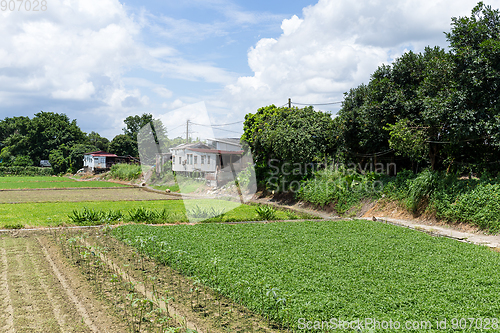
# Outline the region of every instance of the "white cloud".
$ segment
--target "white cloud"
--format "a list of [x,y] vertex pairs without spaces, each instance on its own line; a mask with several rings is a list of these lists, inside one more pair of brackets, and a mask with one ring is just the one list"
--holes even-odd
[[298,18],[298,16],[294,15],[293,15],[291,19],[284,19],[282,23],[281,28],[283,30],[283,34],[286,36],[291,34],[297,30],[300,26],[303,21],[303,20]]
[[[119,0],[51,0],[47,6],[47,11],[42,12],[10,11],[0,11],[0,88],[1,118],[12,115],[10,106],[21,106],[27,103],[37,104],[32,113],[42,109],[52,109],[54,105],[60,107],[56,111],[67,113],[70,118],[94,119],[94,123],[114,127],[110,129],[98,129],[109,133],[118,134],[123,126],[122,120],[131,113],[137,113],[139,108],[151,106],[150,96],[164,100],[173,97],[173,92],[163,85],[141,78],[128,78],[124,76],[130,71],[143,72],[149,71],[159,73],[162,77],[178,78],[195,81],[206,81],[226,84],[236,77],[210,63],[189,61],[172,46],[159,44],[148,46],[144,44],[143,21],[136,21],[136,16],[125,9]],[[153,112],[146,109],[139,112]]]
[[[426,45],[447,47],[443,32],[450,30],[451,16],[468,16],[476,1],[445,0],[424,2],[416,0],[371,0],[361,1],[339,0],[321,0],[315,5],[304,8],[302,19],[295,15],[282,21],[283,34],[277,38],[262,38],[248,51],[248,63],[254,74],[251,76],[239,77],[235,83],[226,86],[226,98],[233,100],[233,111],[242,114],[255,111],[260,107],[271,104],[284,105],[290,96],[293,101],[303,103],[319,103],[341,101],[345,92],[352,88],[369,81],[370,75],[381,63],[388,63],[408,49],[412,49],[420,53]],[[339,106],[331,108],[334,112]]]

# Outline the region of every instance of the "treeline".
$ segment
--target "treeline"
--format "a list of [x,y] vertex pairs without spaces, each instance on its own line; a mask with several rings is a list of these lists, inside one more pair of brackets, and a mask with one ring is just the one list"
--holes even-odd
[[77,124],[76,120],[70,120],[68,116],[64,114],[43,111],[38,113],[32,118],[22,116],[16,117],[8,117],[0,121],[0,167],[10,170],[21,170],[20,167],[28,167],[39,166],[41,160],[49,160],[53,168],[53,172],[57,174],[67,172],[74,173],[83,167],[83,155],[89,152],[101,150],[124,156],[139,157],[137,138],[140,128],[149,123],[154,124],[155,134],[162,138],[161,142],[166,148],[181,142],[180,138],[169,140],[167,136],[167,132],[161,121],[154,119],[151,114],[146,114],[127,117],[124,122],[123,134],[116,135],[111,141],[95,132],[87,133],[83,132]]
[[249,114],[245,117],[243,141],[254,156],[258,177],[261,181],[275,174],[268,161],[275,159],[280,166],[280,173],[296,174],[298,178],[304,178],[304,165],[332,161],[348,165],[364,166],[368,164],[396,164],[398,170],[407,169],[417,172],[425,168],[453,173],[497,174],[500,160],[500,16],[498,11],[480,2],[473,10],[470,17],[452,18],[451,31],[445,34],[449,43],[449,51],[436,47],[426,47],[423,53],[407,52],[389,65],[380,66],[372,75],[368,84],[363,84],[347,92],[338,115],[333,118],[327,112],[315,111],[311,106],[301,109],[270,106],[259,109],[256,114]]

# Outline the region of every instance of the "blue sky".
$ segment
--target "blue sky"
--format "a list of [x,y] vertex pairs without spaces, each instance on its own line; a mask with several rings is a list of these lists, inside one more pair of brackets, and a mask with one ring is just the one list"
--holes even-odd
[[[289,97],[300,103],[324,103],[341,101],[344,92],[368,80],[377,66],[391,61],[408,50],[421,51],[426,45],[447,47],[443,31],[449,31],[452,16],[467,16],[477,2],[461,0],[418,1],[414,0],[364,0],[276,1],[208,0],[180,1],[49,0],[46,11],[0,10],[0,118],[22,115],[32,116],[41,110],[65,113],[87,132],[95,131],[111,139],[124,128],[123,119],[130,115],[149,113],[163,120],[171,136],[185,135],[184,122],[221,124],[242,121],[245,114],[268,104],[284,105]],[[192,125],[193,136],[238,136],[243,126],[239,123],[211,132],[205,127]],[[337,113],[339,105],[335,104],[316,108]],[[489,3],[498,9],[498,3]]]

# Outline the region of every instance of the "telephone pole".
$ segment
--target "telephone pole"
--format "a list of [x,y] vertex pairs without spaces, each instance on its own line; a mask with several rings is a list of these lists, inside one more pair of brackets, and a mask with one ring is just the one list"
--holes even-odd
[[292,105],[291,98],[289,98],[288,101],[288,108],[290,108],[291,110]]
[[186,123],[186,143],[189,143],[189,120],[187,120]]

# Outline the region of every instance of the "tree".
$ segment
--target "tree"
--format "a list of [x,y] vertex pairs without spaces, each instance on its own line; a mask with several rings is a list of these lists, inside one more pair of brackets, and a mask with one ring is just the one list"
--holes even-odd
[[37,165],[41,159],[46,159],[53,150],[58,148],[63,144],[67,145],[70,144],[84,143],[86,138],[85,135],[77,125],[76,120],[70,121],[67,115],[50,112],[45,112],[41,111],[31,120],[27,135],[30,148],[30,157]]
[[49,161],[55,174],[59,174],[63,173],[68,172],[69,168],[69,162],[67,158],[69,149],[65,144],[61,144],[57,149],[52,149],[49,155]]
[[72,173],[76,173],[79,169],[83,168],[83,159],[85,153],[91,152],[99,150],[97,146],[86,144],[75,144],[70,147],[67,151],[67,158],[66,156],[69,171]]
[[107,138],[101,136],[96,132],[92,131],[91,133],[87,134],[87,138],[88,144],[97,148],[97,150],[108,151],[110,142]]
[[141,162],[152,165],[156,162],[156,154],[163,152],[168,152],[169,142],[167,135],[167,131],[161,120],[153,119],[139,130],[137,137],[137,146],[139,151]]
[[[4,162],[1,163],[9,164],[15,160],[17,156],[24,156],[29,155],[30,149],[27,134],[30,123],[30,119],[27,117],[14,117],[10,118],[6,118],[0,122],[0,149],[2,152],[0,159]],[[22,164],[33,165],[34,162],[28,163],[24,157],[22,160]]]
[[126,125],[126,127],[122,129],[126,135],[130,136],[133,141],[137,142],[137,134],[139,133],[140,129],[144,127],[144,126],[152,121],[153,121],[153,116],[150,114],[145,113],[140,116],[139,115],[131,116],[127,117],[124,121]]
[[[256,177],[262,181],[270,170],[271,159],[276,161],[287,169],[297,168],[300,163],[302,170],[306,164],[317,162],[323,162],[326,157],[332,155],[335,150],[337,139],[335,132],[335,124],[329,113],[314,110],[313,107],[297,108],[277,108],[274,104],[260,109],[254,114],[246,114],[244,125],[244,133],[241,139],[245,150],[252,152],[254,161],[256,165]],[[303,170],[296,174],[300,177],[304,177],[305,173]]]
[[124,134],[120,134],[115,136],[111,142],[109,148],[110,153],[113,153],[119,156],[128,156],[128,155],[136,157],[138,155],[137,150],[137,143],[133,141],[133,139],[128,135]]

